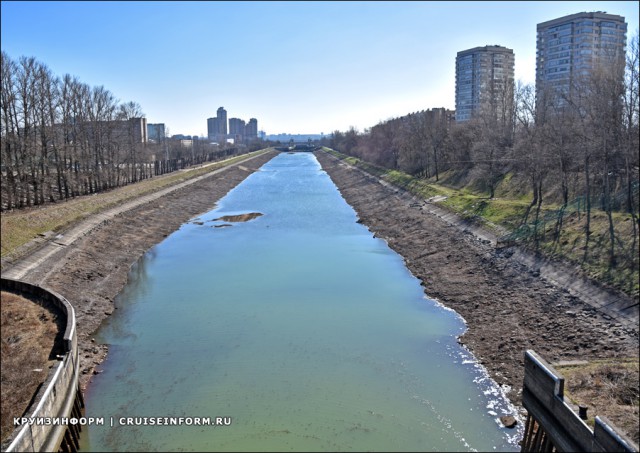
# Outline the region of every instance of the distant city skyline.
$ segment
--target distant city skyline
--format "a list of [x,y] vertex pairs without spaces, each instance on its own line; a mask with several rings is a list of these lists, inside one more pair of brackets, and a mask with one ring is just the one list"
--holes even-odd
[[258,123],[256,118],[251,118],[248,122],[240,118],[232,117],[228,118],[227,112],[222,105],[216,112],[216,116],[207,119],[207,139],[211,142],[223,142],[229,139],[233,139],[235,143],[244,143],[249,142],[258,138]]
[[167,133],[207,137],[207,121],[223,105],[231,118],[258,118],[258,129],[269,134],[326,134],[355,127],[360,132],[388,119],[431,108],[455,109],[455,61],[457,52],[477,47],[498,45],[513,49],[515,60],[515,80],[535,84],[536,24],[575,13],[601,11],[625,17],[628,27],[628,40],[638,32],[638,1],[444,2],[220,2],[187,2],[1,1],[1,48],[10,58],[34,57],[59,77],[69,73],[90,86],[103,86],[122,102],[139,102],[149,124],[165,124]]

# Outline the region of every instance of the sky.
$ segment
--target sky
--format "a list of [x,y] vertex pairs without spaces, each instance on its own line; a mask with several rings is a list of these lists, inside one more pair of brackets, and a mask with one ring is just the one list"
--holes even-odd
[[170,134],[207,136],[207,118],[215,117],[217,108],[224,107],[229,118],[258,119],[258,129],[270,134],[328,134],[353,128],[361,132],[389,119],[432,108],[455,109],[455,60],[457,52],[479,46],[500,45],[514,50],[516,81],[535,83],[536,24],[581,11],[601,11],[626,17],[628,40],[638,31],[639,1],[364,1],[360,2],[338,1],[228,1],[1,1],[1,48],[10,58],[33,57],[59,77],[69,74],[92,87],[103,86],[122,102],[138,102],[149,123],[164,123]]

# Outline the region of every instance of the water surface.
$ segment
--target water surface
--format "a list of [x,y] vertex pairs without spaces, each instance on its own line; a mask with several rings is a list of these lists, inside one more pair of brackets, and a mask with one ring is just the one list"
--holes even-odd
[[[98,340],[110,345],[108,360],[87,391],[86,416],[105,417],[106,425],[85,427],[81,447],[86,451],[518,451],[518,432],[500,427],[498,416],[515,412],[483,371],[455,341],[465,327],[460,317],[424,296],[424,290],[406,268],[401,257],[367,231],[311,153],[281,153],[221,199],[216,208],[186,224],[147,253],[131,270],[130,282],[116,302],[119,308],[98,333]],[[223,417],[228,426],[121,426],[120,417]],[[214,219],[249,213],[263,214],[247,221],[235,222]]]

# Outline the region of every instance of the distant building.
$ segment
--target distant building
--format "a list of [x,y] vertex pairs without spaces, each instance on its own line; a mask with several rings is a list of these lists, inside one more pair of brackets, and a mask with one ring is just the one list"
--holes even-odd
[[430,124],[440,124],[444,125],[447,130],[455,123],[455,111],[444,108],[434,108],[427,110],[422,112],[422,113]]
[[[106,125],[112,132],[114,138],[123,143],[148,144],[147,125],[146,118],[142,117],[132,118],[126,120],[117,120],[105,122],[99,122],[102,126]],[[93,127],[92,123],[87,123],[87,125],[91,130]]]
[[257,139],[258,135],[257,119],[251,118],[248,123],[239,118],[229,118],[227,121],[227,111],[221,106],[217,111],[217,117],[207,119],[207,124],[208,138],[210,142],[224,143],[230,138],[235,144],[243,143]]
[[455,119],[458,122],[468,121],[483,109],[488,107],[499,100],[499,97],[510,94],[514,79],[514,67],[515,57],[512,49],[497,45],[478,47],[458,52],[456,58]]
[[241,119],[237,118],[229,118],[229,131],[228,138],[233,138],[235,144],[244,143],[244,139],[245,121]]
[[146,118],[142,117],[140,118],[131,118],[128,120],[122,121],[118,121],[114,122],[118,130],[122,133],[126,133],[132,138],[135,143],[141,143],[145,144],[148,142],[147,127],[147,122]]
[[159,123],[157,124],[147,124],[147,134],[148,140],[152,140],[157,143],[162,141],[165,137],[165,123]]
[[257,119],[253,118],[251,118],[247,124],[246,124],[244,133],[246,141],[250,142],[251,141],[256,140],[258,137],[258,126]]
[[236,137],[237,135],[244,136],[245,128],[245,121],[241,119],[237,118],[230,118],[229,121],[229,135]]
[[217,116],[212,118],[208,118],[207,121],[207,133],[209,141],[214,142],[218,140],[219,130],[218,120]]
[[[587,77],[600,65],[611,67],[614,62],[619,61],[623,62],[625,57],[627,24],[624,17],[603,12],[581,12],[537,24],[536,88],[538,95],[544,88],[552,88],[554,93],[560,93],[569,96],[579,83]],[[620,77],[624,77],[624,68],[621,64]]]
[[218,129],[218,134],[225,136],[226,136],[228,132],[227,117],[227,112],[223,107],[219,107],[217,111]]
[[95,140],[107,140],[116,142],[126,146],[141,144],[146,145],[148,142],[148,129],[146,118],[142,117],[138,117],[125,120],[99,121],[78,121],[72,117],[67,124],[59,123],[54,125],[55,134],[58,134],[70,143],[73,143],[79,140],[79,136],[91,142]]

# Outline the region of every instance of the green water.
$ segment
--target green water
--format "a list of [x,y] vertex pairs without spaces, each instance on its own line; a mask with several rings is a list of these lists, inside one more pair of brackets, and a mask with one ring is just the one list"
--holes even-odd
[[[515,412],[483,371],[455,339],[466,327],[457,315],[424,296],[424,290],[406,268],[401,257],[367,231],[311,153],[281,153],[221,199],[215,209],[186,224],[151,250],[132,269],[129,283],[115,303],[118,308],[99,332],[96,340],[109,344],[109,355],[86,394],[86,417],[103,417],[106,425],[83,427],[82,451],[516,451],[519,432],[500,427],[497,416]],[[207,417],[222,417],[222,426],[125,426],[120,417]],[[223,222],[218,217],[253,212],[264,214],[247,222]]]

